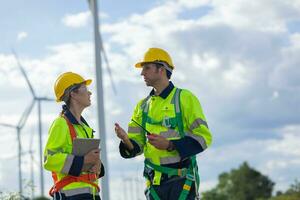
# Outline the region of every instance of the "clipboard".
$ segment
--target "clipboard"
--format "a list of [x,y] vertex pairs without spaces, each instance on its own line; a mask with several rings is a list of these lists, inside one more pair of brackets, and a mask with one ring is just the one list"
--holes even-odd
[[100,139],[90,138],[75,138],[73,141],[73,145],[72,154],[78,156],[83,156],[93,149],[98,149],[100,144]]

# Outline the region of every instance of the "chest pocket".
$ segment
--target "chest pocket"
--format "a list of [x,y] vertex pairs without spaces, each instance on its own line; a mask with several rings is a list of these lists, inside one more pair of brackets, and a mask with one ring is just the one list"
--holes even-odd
[[162,115],[161,125],[167,128],[174,129],[177,127],[178,123],[176,118],[176,114],[175,112],[174,105],[172,104],[171,104],[164,106],[161,110],[161,117]]

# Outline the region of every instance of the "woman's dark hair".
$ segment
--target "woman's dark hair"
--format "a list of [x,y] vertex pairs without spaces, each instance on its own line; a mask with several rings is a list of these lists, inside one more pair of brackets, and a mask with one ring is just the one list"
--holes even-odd
[[71,92],[73,92],[77,93],[79,88],[85,83],[79,83],[81,84],[76,84],[72,85],[66,89],[62,97],[62,101],[66,102],[65,103],[65,105],[63,105],[62,110],[60,114],[61,115],[63,115],[65,112],[66,111],[70,108],[70,104],[71,98],[70,99]]

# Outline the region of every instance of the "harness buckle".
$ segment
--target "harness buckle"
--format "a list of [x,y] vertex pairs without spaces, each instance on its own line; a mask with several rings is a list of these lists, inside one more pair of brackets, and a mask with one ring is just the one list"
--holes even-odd
[[188,173],[187,175],[186,173],[186,179],[188,179],[192,181],[195,181],[195,179],[194,175]]
[[162,126],[169,128],[171,127],[171,122],[170,118],[165,116],[162,121]]
[[187,169],[185,168],[181,168],[183,169],[178,169],[178,176],[183,177],[187,175]]

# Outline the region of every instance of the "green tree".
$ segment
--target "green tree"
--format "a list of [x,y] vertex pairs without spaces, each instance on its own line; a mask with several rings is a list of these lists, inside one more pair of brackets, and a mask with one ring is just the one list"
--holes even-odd
[[278,192],[276,196],[272,198],[269,199],[272,200],[299,200],[300,198],[300,182],[297,180],[295,180],[295,183],[291,185],[289,189],[286,192],[282,193],[283,192]]
[[226,172],[221,174],[218,179],[219,181],[216,187],[209,191],[203,193],[203,200],[248,200],[265,199],[270,198],[273,188],[274,184],[267,176],[263,175],[259,172],[252,168],[245,162],[237,169],[233,169],[228,173]]

